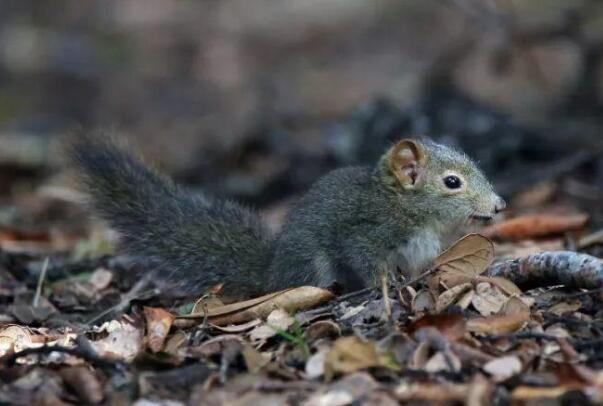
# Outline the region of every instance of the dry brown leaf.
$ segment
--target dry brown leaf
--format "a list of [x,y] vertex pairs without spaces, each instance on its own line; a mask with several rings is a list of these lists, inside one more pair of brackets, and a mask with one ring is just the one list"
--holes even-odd
[[155,353],[162,350],[166,339],[174,319],[174,316],[166,310],[161,308],[144,307],[144,313],[147,326],[148,346],[151,351]]
[[341,336],[341,329],[338,324],[330,320],[321,320],[312,324],[305,329],[305,337],[308,342],[312,342],[318,339],[330,336]]
[[514,313],[516,314],[502,315],[498,315],[487,317],[480,317],[467,320],[467,330],[474,333],[488,335],[500,335],[516,331],[520,329],[528,322],[530,317],[529,313]]
[[262,353],[256,350],[253,346],[246,344],[242,350],[242,354],[246,365],[249,372],[253,373],[257,373],[263,368],[270,363],[271,359],[270,355]]
[[504,305],[499,314],[502,315],[509,315],[521,313],[525,315],[530,315],[530,306],[518,297],[511,297]]
[[211,310],[225,306],[224,302],[217,297],[212,295],[204,295],[196,301],[190,314],[203,313],[206,309],[210,314]]
[[[308,286],[303,286],[265,295],[261,297],[245,301],[234,303],[211,309],[208,309],[207,316],[210,322],[216,325],[240,324],[258,318],[266,318],[274,309],[281,308],[290,313],[294,313],[299,310],[310,308],[324,302],[331,300],[334,296],[330,291],[320,288]],[[205,311],[178,317],[182,319],[193,318],[201,318],[205,317]]]
[[492,242],[484,236],[477,234],[469,234],[458,241],[436,258],[433,267],[440,270],[435,276],[441,284],[448,288],[464,283],[470,282],[477,276],[486,270],[492,262],[494,257],[494,247]]
[[431,402],[434,404],[446,404],[456,402],[465,402],[469,386],[465,384],[448,384],[436,383],[438,384],[427,383],[409,384],[405,379],[395,390],[396,397],[403,402],[416,401]]
[[437,329],[443,336],[452,341],[458,340],[465,336],[466,330],[466,322],[462,315],[456,314],[442,314],[438,315],[426,315],[415,321],[410,324],[407,329],[410,335],[423,328],[429,328],[431,327]]
[[324,368],[324,372],[326,380],[331,380],[337,373],[351,373],[363,369],[372,367],[385,366],[377,351],[375,343],[371,341],[363,341],[354,336],[348,336],[342,337],[336,340],[326,356]]
[[523,292],[511,280],[501,277],[488,277],[480,276],[476,278],[476,282],[486,282],[494,285],[498,287],[501,291],[510,296],[520,296]]
[[557,399],[573,388],[563,387],[564,386],[549,387],[517,386],[511,393],[511,397],[514,402],[526,402],[539,400],[542,401],[548,399]]
[[562,316],[568,314],[573,313],[577,311],[582,307],[582,302],[578,299],[570,301],[564,301],[556,304],[550,307],[547,311],[558,316]]
[[588,220],[588,216],[584,214],[557,215],[549,214],[536,214],[518,217],[493,225],[482,231],[484,235],[490,238],[495,238],[503,240],[519,240],[543,237],[562,233],[583,228],[586,224]]
[[4,355],[7,352],[13,350],[17,352],[32,346],[33,342],[33,333],[29,328],[17,325],[5,325],[0,330],[0,356]]
[[475,295],[473,296],[472,303],[473,307],[483,316],[489,316],[498,313],[502,308],[504,304],[508,301],[508,297],[499,290],[498,287],[485,282],[480,282],[475,288]]
[[471,303],[475,294],[475,290],[471,289],[462,296],[457,302],[457,306],[458,306],[463,309],[467,309],[468,307]]
[[411,303],[413,313],[418,314],[422,313],[429,312],[435,308],[436,301],[431,291],[427,289],[422,289],[416,294],[412,300],[412,305]]
[[436,312],[439,313],[450,305],[454,303],[467,293],[465,292],[471,291],[473,287],[471,283],[467,282],[462,284],[457,285],[447,290],[440,295],[437,300],[436,305]]
[[256,345],[278,334],[278,330],[287,331],[291,325],[295,322],[294,318],[289,315],[284,309],[276,309],[269,314],[265,323],[256,327],[249,333],[249,337],[252,343]]
[[59,373],[64,382],[75,391],[82,402],[86,404],[99,404],[104,398],[104,394],[103,387],[95,373],[88,368],[83,366],[77,366],[75,367],[64,368],[59,371]]
[[164,347],[165,352],[172,355],[176,357],[181,357],[182,355],[181,353],[187,349],[186,346],[188,339],[187,334],[180,330],[174,333],[167,341]]

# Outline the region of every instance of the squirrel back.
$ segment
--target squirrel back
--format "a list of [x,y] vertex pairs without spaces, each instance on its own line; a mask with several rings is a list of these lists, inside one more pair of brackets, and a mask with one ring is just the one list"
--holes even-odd
[[143,256],[159,271],[158,275],[182,294],[202,293],[215,285],[224,283],[223,294],[230,298],[240,298],[301,285],[328,286],[336,281],[346,292],[372,285],[381,273],[401,270],[406,277],[415,275],[426,267],[444,248],[448,237],[469,221],[489,219],[505,205],[473,161],[459,151],[428,141],[402,140],[387,151],[375,166],[342,168],[329,173],[319,180],[291,211],[281,232],[274,238],[256,213],[234,202],[189,193],[166,178],[155,173],[113,142],[96,136],[82,136],[72,144],[70,156],[80,171],[96,211],[121,234],[123,247],[136,256]]
[[91,198],[94,211],[107,221],[119,233],[121,246],[134,256],[144,256],[147,264],[157,270],[158,274],[177,295],[202,292],[223,282],[235,297],[248,296],[263,292],[262,277],[269,264],[271,235],[257,214],[243,206],[227,200],[214,200],[202,195],[190,193],[175,184],[169,179],[156,173],[117,144],[111,136],[93,135],[84,135],[71,143],[69,154],[81,176],[84,186]]

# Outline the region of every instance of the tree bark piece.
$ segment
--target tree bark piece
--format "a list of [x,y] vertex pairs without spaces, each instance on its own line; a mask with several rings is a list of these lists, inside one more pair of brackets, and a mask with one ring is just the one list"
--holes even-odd
[[488,270],[489,276],[499,276],[509,279],[523,289],[557,285],[564,285],[569,288],[590,289],[603,288],[603,260],[593,256],[569,251],[552,251],[539,253],[493,265]]

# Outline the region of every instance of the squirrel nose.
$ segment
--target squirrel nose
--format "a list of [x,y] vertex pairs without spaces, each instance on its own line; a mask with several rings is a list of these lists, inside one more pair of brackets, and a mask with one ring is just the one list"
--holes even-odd
[[502,198],[498,196],[496,199],[495,206],[495,210],[494,208],[495,213],[498,213],[502,211],[506,208],[507,205],[505,200]]

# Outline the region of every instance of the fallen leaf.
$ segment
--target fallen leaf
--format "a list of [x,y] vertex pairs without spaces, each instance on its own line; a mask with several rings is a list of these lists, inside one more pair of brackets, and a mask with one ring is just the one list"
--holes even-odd
[[502,382],[515,375],[521,372],[522,368],[522,364],[520,359],[515,356],[504,356],[490,361],[483,366],[483,370],[491,376],[495,382]]
[[484,235],[490,238],[495,238],[503,240],[516,240],[529,239],[543,237],[562,233],[583,228],[586,224],[588,220],[588,216],[584,214],[558,215],[547,214],[537,214],[518,217],[493,225],[482,231]]
[[561,316],[576,312],[582,307],[582,302],[578,299],[571,301],[566,301],[560,302],[550,307],[547,311],[558,316]]
[[518,386],[511,392],[511,397],[514,402],[525,402],[550,399],[557,399],[573,388],[559,386],[553,387],[542,387],[522,386]]
[[[334,296],[329,290],[308,286],[303,286],[265,295],[261,297],[245,301],[230,304],[207,310],[207,316],[210,322],[216,325],[240,324],[258,318],[266,318],[274,309],[281,308],[290,313],[294,313],[299,310],[310,308],[324,302],[331,300]],[[205,317],[205,312],[201,311],[193,314],[177,317],[181,319],[191,318],[196,319]]]
[[428,360],[424,367],[424,370],[430,373],[435,373],[447,371],[450,372],[456,372],[460,371],[461,367],[461,361],[457,356],[450,352],[446,355],[442,352],[437,352]]
[[447,288],[450,288],[460,284],[470,282],[477,276],[486,270],[492,262],[494,257],[494,247],[492,242],[484,236],[477,234],[469,234],[458,241],[436,258],[433,267],[440,270],[434,277]]
[[372,367],[385,366],[378,353],[374,342],[368,341],[363,341],[354,336],[342,337],[336,340],[326,356],[324,370],[325,378],[330,381],[336,374],[341,373],[346,374]]
[[437,300],[436,305],[436,312],[440,313],[442,311],[465,295],[466,292],[471,291],[473,287],[471,283],[467,282],[462,284],[457,285],[447,290],[440,295]]
[[410,324],[407,329],[409,334],[413,334],[420,329],[432,327],[438,330],[443,336],[452,341],[458,340],[465,336],[466,330],[466,322],[462,315],[456,314],[442,314],[438,315],[426,315],[415,321]]
[[179,358],[183,358],[181,352],[186,351],[186,345],[188,341],[187,335],[183,331],[179,330],[172,335],[170,337],[167,341],[164,347],[165,352]]
[[226,305],[217,297],[213,295],[204,295],[195,302],[191,312],[191,314],[202,313],[206,310],[208,311],[208,315],[213,309],[220,308]]
[[520,296],[523,292],[511,280],[501,277],[488,277],[480,276],[476,278],[476,282],[486,282],[496,286],[505,294],[511,296]]
[[376,394],[379,385],[372,376],[364,372],[358,372],[343,377],[333,384],[320,389],[314,392],[305,402],[301,403],[302,406],[342,406],[359,404],[393,406],[398,404],[390,398],[377,397]]
[[436,301],[431,291],[427,289],[422,289],[415,295],[412,301],[412,309],[413,313],[418,314],[429,312],[434,309],[436,305]]
[[92,347],[102,356],[115,359],[122,359],[128,362],[132,361],[140,352],[142,348],[142,330],[130,323],[125,321],[112,320],[103,324],[99,327],[94,329],[97,333],[107,332],[107,336],[99,340],[91,342]]
[[427,342],[419,342],[418,344],[412,353],[408,363],[408,366],[413,369],[423,369],[430,357],[431,349],[431,345]]
[[462,384],[435,384],[429,383],[409,384],[405,379],[395,390],[396,397],[400,402],[419,401],[430,402],[434,404],[445,404],[455,402],[465,402],[468,390],[468,385]]
[[59,371],[59,373],[64,382],[75,391],[82,402],[88,404],[99,404],[104,398],[103,387],[99,381],[95,373],[87,367],[81,366],[77,366],[75,367],[64,368]]
[[521,313],[525,317],[529,318],[530,312],[530,307],[525,301],[518,297],[511,297],[504,305],[500,312],[500,315],[509,315]]
[[475,294],[475,290],[471,289],[462,296],[457,302],[457,306],[458,306],[463,309],[467,309],[468,307],[471,303]]
[[238,335],[230,334],[224,334],[202,342],[199,346],[190,348],[191,353],[192,353],[208,357],[225,352],[229,349],[230,352],[236,352],[240,350],[247,344],[243,338]]
[[469,385],[468,390],[467,397],[465,401],[465,406],[480,406],[491,403],[490,401],[493,389],[493,386],[485,376],[481,374],[476,374],[472,379]]
[[250,373],[257,373],[263,368],[270,363],[271,359],[270,355],[262,353],[256,350],[253,346],[247,344],[243,346],[242,353],[247,368]]
[[480,282],[475,288],[475,294],[472,299],[472,305],[482,316],[489,316],[498,313],[509,298],[501,292],[498,287],[486,282]]
[[312,324],[306,328],[305,333],[306,340],[309,342],[312,342],[318,339],[331,336],[341,336],[341,328],[335,322],[328,320],[321,320]]
[[33,334],[30,329],[17,325],[10,325],[0,328],[0,356],[2,356],[10,350],[17,352],[32,346],[33,342],[32,338]]
[[148,339],[148,345],[152,352],[156,353],[162,350],[166,339],[174,319],[174,316],[166,310],[161,308],[144,307],[144,313],[147,325]]
[[256,344],[256,345],[278,334],[278,330],[287,331],[291,325],[295,322],[295,319],[288,314],[284,309],[276,309],[270,313],[265,323],[256,327],[250,332],[249,337],[252,343]]
[[516,331],[520,329],[529,321],[530,317],[529,312],[528,314],[522,313],[515,313],[517,314],[502,315],[498,315],[487,317],[480,317],[467,320],[467,330],[474,333],[488,335],[500,335]]
[[326,347],[319,350],[314,354],[310,356],[306,362],[305,368],[305,372],[308,379],[315,379],[320,377],[324,375],[324,371],[325,363],[329,350],[330,349]]

